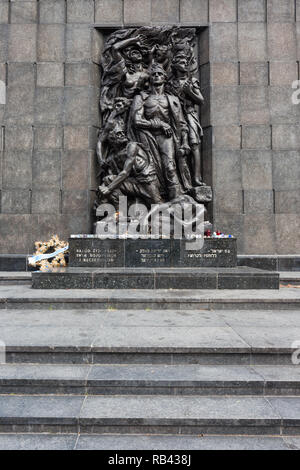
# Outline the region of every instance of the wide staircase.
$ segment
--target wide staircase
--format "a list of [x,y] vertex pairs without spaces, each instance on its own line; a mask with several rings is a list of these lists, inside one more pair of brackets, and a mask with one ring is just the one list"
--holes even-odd
[[2,273],[0,277],[0,340],[6,345],[6,363],[0,365],[0,449],[187,449],[300,449],[300,367],[296,350],[300,345],[300,292],[295,275],[293,287],[274,291],[128,290],[121,292],[106,290],[35,290],[30,288],[30,275]]

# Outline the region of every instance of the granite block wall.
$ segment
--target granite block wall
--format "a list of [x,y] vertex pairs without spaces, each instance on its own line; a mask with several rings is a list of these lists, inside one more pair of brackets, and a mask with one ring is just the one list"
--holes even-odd
[[131,25],[177,23],[199,27],[200,43],[199,54],[201,86],[207,102],[201,111],[204,130],[203,152],[205,156],[204,171],[206,180],[213,185],[214,203],[211,209],[216,227],[238,236],[240,253],[265,254],[300,254],[300,152],[300,105],[292,105],[292,82],[299,79],[300,37],[300,0],[0,0],[0,80],[6,84],[6,104],[0,104],[0,253],[32,253],[34,240],[50,237],[53,232],[66,239],[70,233],[90,232],[92,228],[92,209],[97,181],[95,147],[100,120],[98,108],[99,86],[99,61],[106,29]]

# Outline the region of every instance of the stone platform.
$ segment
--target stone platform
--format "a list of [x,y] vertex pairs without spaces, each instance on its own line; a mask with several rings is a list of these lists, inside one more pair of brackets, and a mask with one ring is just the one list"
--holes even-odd
[[237,266],[237,251],[235,238],[204,238],[204,245],[200,248],[195,248],[195,243],[184,239],[157,239],[141,238],[137,239],[127,238],[120,238],[110,239],[95,235],[71,235],[69,242],[69,267],[120,268],[125,268],[144,267],[148,268],[169,267],[182,267],[186,268],[201,267],[233,267]]
[[64,268],[51,272],[32,272],[32,287],[36,289],[279,289],[279,274],[274,272],[261,270],[247,267],[236,267],[234,268],[103,268],[99,269],[95,268]]

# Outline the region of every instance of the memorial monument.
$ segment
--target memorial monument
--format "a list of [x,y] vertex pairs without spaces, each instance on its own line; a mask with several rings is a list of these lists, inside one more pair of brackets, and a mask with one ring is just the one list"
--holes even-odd
[[[212,221],[208,220],[207,204],[212,201],[212,188],[203,180],[201,142],[203,134],[200,119],[199,108],[204,100],[198,79],[198,49],[196,29],[174,26],[118,29],[108,36],[101,57],[100,107],[102,120],[97,146],[97,154],[99,166],[99,183],[95,208],[96,220],[94,234],[70,235],[70,268],[102,268],[101,272],[93,271],[71,285],[75,287],[145,287],[158,287],[157,277],[162,276],[161,268],[176,268],[165,279],[161,278],[159,287],[191,287],[191,277],[196,282],[195,286],[203,288],[251,288],[253,273],[250,268],[237,268],[236,238],[232,237],[214,238],[210,236],[213,230]],[[198,268],[232,268],[236,270],[227,284],[218,281],[219,272],[201,272]],[[274,275],[270,283],[270,277],[264,283],[261,277],[254,287],[278,287],[278,276]],[[136,268],[144,268],[146,272],[137,274]],[[243,281],[236,285],[236,278],[243,277]],[[48,287],[45,281],[41,287]],[[118,268],[122,271],[109,271]]]

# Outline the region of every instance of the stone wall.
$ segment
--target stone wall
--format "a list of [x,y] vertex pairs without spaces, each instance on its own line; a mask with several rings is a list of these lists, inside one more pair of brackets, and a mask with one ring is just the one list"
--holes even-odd
[[99,60],[103,39],[102,32],[109,28],[126,25],[177,23],[202,27],[200,52],[201,82],[207,105],[202,109],[202,119],[205,129],[204,150],[206,159],[205,172],[207,182],[212,182],[214,193],[213,215],[218,227],[239,237],[239,253],[284,254],[300,253],[300,170],[299,159],[300,137],[300,106],[291,105],[292,81],[298,79],[298,62],[300,55],[300,0],[142,0],[0,0],[0,79],[7,84],[7,105],[0,104],[0,189],[1,193],[0,220],[0,253],[32,253],[34,241],[56,233],[64,239],[71,233],[82,233],[91,231],[93,202],[96,186],[96,167],[95,148],[99,116],[98,110]]

